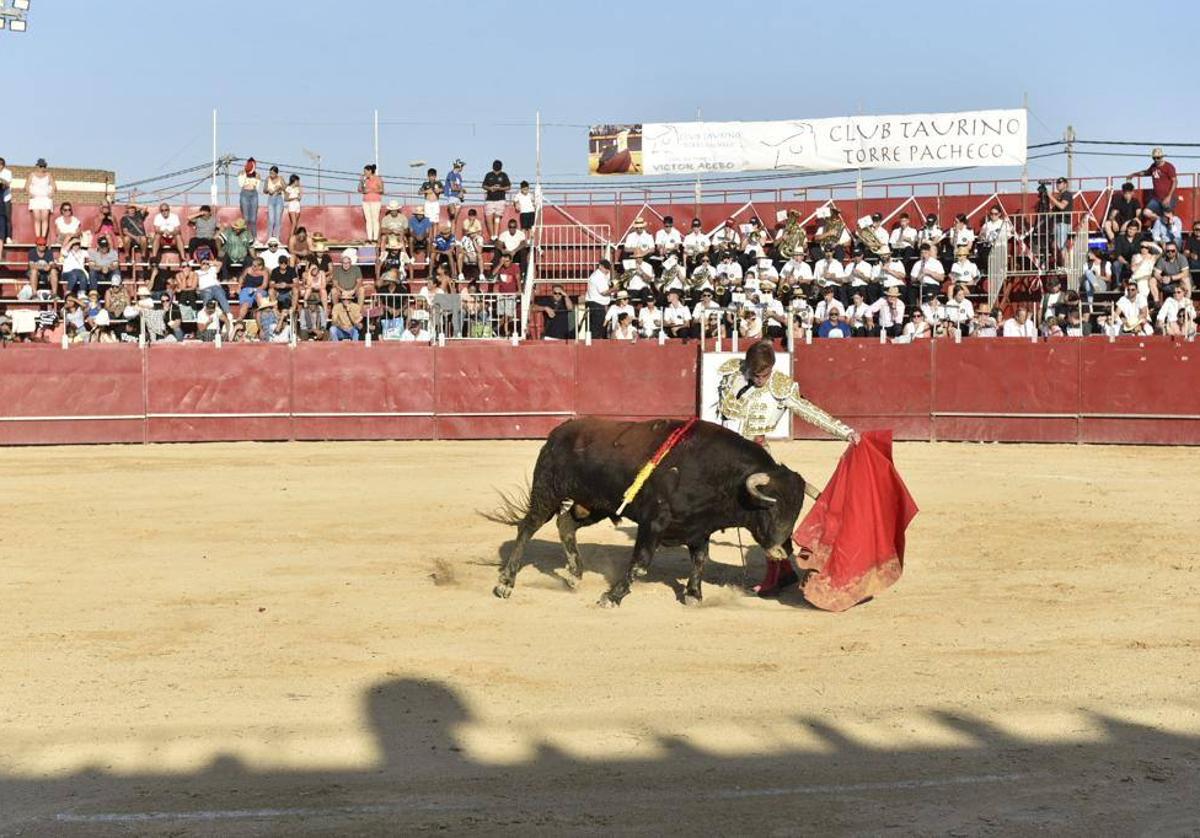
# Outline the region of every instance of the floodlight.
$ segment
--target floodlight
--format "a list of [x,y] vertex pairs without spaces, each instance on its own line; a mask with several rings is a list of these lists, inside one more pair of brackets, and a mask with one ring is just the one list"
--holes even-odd
[[9,25],[12,32],[25,32],[27,28],[27,24],[25,20],[16,18],[9,20]]
[[12,4],[13,8],[19,11],[28,11],[30,7],[30,0],[12,0]]

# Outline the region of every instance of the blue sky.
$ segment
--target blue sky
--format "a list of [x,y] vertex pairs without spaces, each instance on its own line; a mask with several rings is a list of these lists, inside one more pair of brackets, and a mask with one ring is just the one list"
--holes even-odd
[[[431,3],[283,0],[189,3],[145,0],[33,0],[27,34],[0,33],[0,70],[11,101],[23,91],[41,91],[36,107],[12,109],[0,142],[0,154],[19,164],[44,155],[53,165],[113,167],[120,183],[177,170],[209,159],[211,108],[220,110],[220,151],[304,164],[303,146],[322,152],[326,168],[355,170],[372,157],[372,110],[380,109],[383,174],[409,174],[408,161],[421,158],[443,171],[456,155],[468,160],[468,180],[476,181],[496,156],[514,178],[533,177],[535,110],[544,119],[543,172],[547,180],[587,182],[586,123],[689,120],[700,107],[706,120],[766,119],[1014,107],[1030,96],[1030,143],[1058,139],[1069,122],[1081,139],[1200,140],[1200,115],[1187,92],[1197,69],[1186,39],[1200,24],[1200,3],[1016,2],[933,6],[883,2],[746,4],[734,2],[489,2]],[[1076,174],[1122,173],[1148,162],[1145,147],[1128,158],[1080,156]],[[1064,163],[1054,158],[1030,164],[1033,177],[1058,174]],[[1181,148],[1173,156],[1181,172],[1200,169]],[[39,114],[39,123],[11,119],[20,112]],[[1136,45],[1120,58],[1122,38]]]

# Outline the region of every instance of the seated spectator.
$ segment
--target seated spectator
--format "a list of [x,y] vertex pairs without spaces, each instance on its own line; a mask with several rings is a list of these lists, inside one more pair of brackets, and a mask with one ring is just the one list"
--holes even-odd
[[432,339],[431,332],[426,328],[429,318],[428,311],[418,310],[410,313],[408,320],[407,327],[399,338],[401,342],[431,343]]
[[225,289],[220,280],[219,270],[216,262],[213,258],[203,259],[197,272],[196,270],[197,287],[200,298],[204,303],[214,302],[218,305],[228,319],[231,313]]
[[919,256],[920,245],[931,245],[932,253],[936,255],[946,237],[939,225],[938,215],[931,213],[926,215],[924,227],[919,230],[917,235],[918,251]]
[[55,220],[54,224],[56,231],[56,241],[60,244],[64,244],[71,238],[82,238],[81,222],[79,218],[73,214],[73,206],[69,203],[65,202],[60,205],[60,215]]
[[413,216],[409,222],[409,238],[410,256],[415,260],[421,261],[417,257],[423,254],[427,260],[433,224],[426,216],[425,206],[418,204],[413,209]]
[[209,257],[219,258],[218,235],[218,220],[209,205],[202,205],[199,210],[188,217],[187,222],[193,229],[192,237],[188,245],[188,249],[193,258],[202,258],[204,254],[200,250],[207,249]]
[[154,236],[151,250],[152,260],[158,261],[163,247],[171,248],[176,251],[181,262],[186,260],[180,220],[167,203],[163,202],[159,208],[159,213],[155,215],[152,221]]
[[628,311],[621,311],[617,316],[611,329],[610,338],[614,340],[634,342],[639,334],[633,324],[633,315]]
[[238,276],[250,262],[250,255],[254,240],[248,229],[244,218],[238,216],[231,225],[221,230],[217,235],[218,251],[221,255],[223,266],[223,272],[225,276]]
[[118,339],[111,329],[111,318],[108,310],[100,309],[92,320],[88,341],[94,343],[117,343]]
[[31,296],[41,296],[41,292],[46,291],[54,298],[58,298],[59,265],[47,243],[45,237],[38,237],[35,241],[35,246],[28,252],[28,285],[31,290]]
[[955,285],[950,298],[942,309],[940,319],[944,320],[950,329],[957,329],[962,337],[967,337],[971,332],[971,327],[974,320],[974,312],[973,305],[967,297],[967,288],[962,285]]
[[780,279],[794,287],[803,289],[806,296],[810,293],[814,277],[813,269],[805,259],[805,250],[797,249],[792,257],[785,262],[779,273]]
[[296,226],[290,233],[287,249],[298,271],[303,263],[307,261],[312,254],[312,244],[305,226]]
[[1172,209],[1164,209],[1163,213],[1155,220],[1151,232],[1153,240],[1161,246],[1169,244],[1182,245],[1183,241],[1182,222]]
[[905,324],[901,332],[901,340],[909,342],[917,340],[928,339],[933,336],[933,331],[925,312],[922,308],[914,308],[909,322]]
[[675,338],[685,338],[690,334],[691,324],[691,312],[682,301],[682,291],[673,289],[667,292],[667,305],[663,312],[663,326],[668,337]]
[[1185,237],[1184,248],[1184,254],[1188,261],[1192,288],[1200,287],[1200,219],[1193,222],[1190,234]]
[[827,317],[818,326],[816,334],[821,338],[845,338],[850,336],[851,330],[848,324],[843,318],[843,312],[840,306],[828,309]]
[[327,277],[317,264],[301,263],[298,270],[299,282],[299,302],[302,307],[315,307],[325,311],[327,304]]
[[276,302],[281,313],[290,313],[294,311],[296,298],[294,292],[298,279],[298,275],[295,268],[291,266],[289,256],[279,256],[278,261],[278,266],[269,273],[270,298]]
[[1139,253],[1141,243],[1143,238],[1141,226],[1136,220],[1126,223],[1122,234],[1117,239],[1113,249],[1112,274],[1114,283],[1120,285],[1131,276],[1133,259]]
[[97,290],[97,285],[91,278],[87,268],[88,252],[82,248],[78,239],[71,239],[63,247],[60,253],[61,271],[61,276],[66,285],[66,291],[69,296],[84,290],[91,292]]
[[115,286],[111,285],[105,286],[102,292],[104,299],[104,306],[112,319],[124,319],[130,314],[126,310],[130,307],[131,301],[128,293],[123,286],[119,284]]
[[1136,196],[1134,183],[1126,182],[1122,185],[1120,193],[1114,196],[1110,205],[1109,212],[1104,222],[1102,229],[1111,247],[1129,222],[1138,220],[1142,207]]
[[510,219],[507,225],[507,229],[499,234],[495,241],[497,246],[495,258],[497,264],[501,255],[506,255],[523,270],[527,264],[528,250],[529,245],[526,233],[518,228],[518,222],[514,219]]
[[860,246],[854,249],[852,262],[845,267],[846,279],[846,286],[844,292],[847,296],[847,301],[857,289],[861,291],[865,300],[868,289],[873,287],[876,266],[867,261],[867,252]]
[[615,329],[619,318],[622,314],[628,314],[631,323],[636,314],[635,307],[631,305],[629,292],[623,289],[616,293],[614,301],[607,311],[605,317],[604,326],[610,337],[614,336]]
[[[829,253],[840,262],[845,259],[852,242],[851,233],[841,216],[840,210],[836,207],[830,206],[817,210],[816,215],[819,223],[813,239],[813,245],[822,253]],[[820,281],[819,271],[815,271]]]
[[682,246],[685,259],[685,268],[690,271],[699,264],[702,256],[711,255],[712,245],[712,239],[703,230],[702,223],[699,218],[694,218],[691,223],[691,231],[682,239]]
[[274,237],[268,237],[266,244],[266,249],[261,251],[260,255],[269,273],[273,272],[279,267],[281,260],[288,260],[290,264],[290,253],[287,249],[282,247],[278,238]]
[[714,289],[705,288],[700,291],[700,298],[693,310],[691,318],[695,336],[716,336],[721,308],[715,299]]
[[1176,286],[1182,286],[1190,297],[1192,289],[1189,264],[1176,243],[1168,242],[1164,247],[1164,253],[1156,260],[1153,277],[1153,281],[1159,290],[1158,299],[1169,298]]
[[439,227],[434,240],[434,251],[436,264],[443,264],[447,266],[452,277],[457,277],[458,282],[466,282],[463,272],[462,252],[458,240],[454,235],[450,222],[444,222]]
[[1158,312],[1156,322],[1160,332],[1165,335],[1188,337],[1194,337],[1196,333],[1196,310],[1189,294],[1180,283],[1173,287],[1171,294],[1164,301]]
[[914,264],[910,272],[911,283],[910,290],[910,302],[915,306],[932,296],[936,296],[945,278],[945,272],[940,260],[935,257],[936,247],[930,240],[920,244],[918,261]]
[[1154,301],[1155,306],[1160,303],[1158,285],[1154,281],[1154,272],[1158,259],[1162,252],[1160,247],[1152,241],[1141,241],[1139,251],[1131,260],[1131,273],[1129,280],[1136,284],[1139,294]]
[[97,287],[101,285],[119,285],[122,280],[118,265],[118,253],[113,250],[107,237],[103,236],[97,239],[97,248],[87,252],[86,262],[88,266],[91,282],[90,287]]
[[620,256],[621,260],[632,259],[637,256],[648,257],[653,253],[655,248],[653,236],[647,231],[645,220],[640,216],[635,219],[633,228],[627,235],[622,243]]
[[349,295],[344,295],[339,301],[334,304],[330,322],[329,336],[335,342],[346,340],[359,341],[364,318],[361,306]]
[[1015,308],[1014,315],[1003,322],[1002,335],[1007,338],[1012,337],[1019,338],[1032,339],[1037,336],[1037,329],[1036,325],[1029,316],[1029,312],[1024,306]]
[[992,338],[997,337],[999,326],[997,319],[992,312],[990,304],[982,302],[975,314],[971,332],[975,337]]
[[174,277],[175,298],[188,317],[199,307],[198,280],[195,272],[189,263],[183,263]]
[[[334,267],[332,278],[332,301],[335,306],[344,296],[352,297],[361,307],[364,302],[365,291],[362,272],[357,263],[357,251],[352,248],[346,248],[340,255],[339,264]],[[384,271],[401,270],[389,261],[385,261]]]
[[226,312],[218,307],[218,299],[212,298],[207,300],[196,316],[197,336],[201,341],[211,342],[216,340],[218,334],[223,332],[231,335],[232,323]]
[[409,249],[409,221],[402,211],[402,205],[398,200],[392,199],[387,205],[385,213],[379,223],[380,233],[377,243],[377,252],[382,253],[387,250],[405,250],[411,256]]
[[866,302],[866,294],[863,287],[856,287],[851,290],[851,302],[845,312],[845,318],[853,337],[867,337],[873,331],[873,323],[871,306]]
[[268,342],[275,329],[277,322],[281,319],[275,301],[263,296],[255,303],[254,320],[254,327],[251,331],[260,341]]
[[1112,283],[1112,273],[1110,265],[1104,258],[1098,250],[1089,250],[1087,266],[1082,277],[1082,286],[1085,298],[1090,306],[1096,293],[1106,293]]
[[[836,249],[831,246],[822,246],[823,257],[817,261],[813,269],[815,282],[823,296],[830,290],[836,295],[842,294],[847,271],[836,255]],[[816,319],[825,320],[819,312]]]
[[870,309],[875,335],[884,335],[895,338],[900,336],[905,316],[905,305],[901,298],[901,287],[898,283],[885,286],[883,296],[870,305]]
[[379,328],[379,335],[382,340],[395,341],[400,340],[405,329],[402,299],[399,295],[386,292],[379,297],[382,309],[378,322]]
[[131,201],[127,206],[124,214],[120,220],[121,245],[122,259],[131,265],[131,272],[136,282],[139,268],[134,254],[140,253],[144,256],[149,253],[149,247],[145,224],[147,213]]
[[651,295],[638,313],[638,329],[643,338],[656,338],[663,329],[663,312],[657,306],[655,298]]
[[1153,333],[1149,312],[1146,295],[1140,291],[1138,284],[1131,280],[1125,285],[1125,294],[1117,300],[1114,306],[1113,320],[1121,334],[1132,335],[1149,335]]
[[1045,284],[1046,289],[1041,300],[1041,321],[1064,316],[1066,312],[1067,296],[1062,289],[1062,281],[1056,276],[1047,277]]
[[840,315],[844,316],[845,312],[845,307],[836,294],[837,289],[832,286],[826,286],[822,291],[822,299],[817,305],[815,309],[815,318],[817,322],[824,322],[829,319],[832,312],[836,310]]
[[460,242],[464,275],[470,280],[481,280],[483,275],[484,255],[484,241],[482,223],[478,218],[476,210],[472,207],[463,221]]
[[893,228],[889,237],[889,245],[892,255],[897,259],[902,261],[915,260],[917,253],[919,230],[911,225],[911,218],[908,212],[902,212],[898,218],[898,223]]
[[964,286],[971,289],[979,281],[980,273],[978,266],[970,260],[970,246],[959,246],[955,252],[955,260],[950,269],[950,274],[947,287]]
[[543,313],[543,337],[547,340],[568,340],[574,338],[574,304],[571,298],[566,294],[562,285],[556,283],[552,288],[552,294],[548,302],[534,306],[534,310]]
[[291,344],[293,339],[292,320],[291,316],[285,316],[281,315],[276,318],[271,329],[266,333],[261,336],[261,340],[275,344]]
[[253,308],[257,309],[258,302],[267,297],[269,277],[263,258],[255,257],[249,266],[244,269],[240,277],[237,295],[239,307],[237,320],[245,320],[249,311]]

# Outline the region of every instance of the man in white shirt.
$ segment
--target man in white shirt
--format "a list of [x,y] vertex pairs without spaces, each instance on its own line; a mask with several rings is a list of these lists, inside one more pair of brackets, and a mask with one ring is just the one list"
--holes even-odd
[[1153,333],[1153,328],[1151,324],[1146,296],[1140,293],[1137,284],[1132,281],[1126,284],[1125,294],[1116,301],[1114,308],[1115,320],[1119,323],[1122,334],[1149,335]]
[[691,231],[683,238],[683,248],[686,259],[685,264],[689,269],[697,265],[703,255],[710,253],[712,245],[712,239],[703,231],[702,223],[698,217],[692,220]]
[[859,247],[855,249],[853,261],[846,269],[849,288],[849,293],[852,295],[856,289],[861,290],[865,299],[867,288],[872,284],[875,274],[875,266],[866,261],[866,254],[863,248]]
[[432,340],[432,335],[426,327],[429,317],[429,312],[421,310],[411,312],[409,316],[407,326],[398,339],[402,342],[411,342],[429,344]]
[[981,304],[975,315],[972,334],[976,337],[987,338],[996,338],[999,326],[995,317],[992,313],[990,305],[986,302]]
[[910,275],[912,282],[912,288],[910,301],[913,305],[917,305],[927,297],[936,295],[945,278],[945,271],[939,259],[935,258],[936,247],[927,241],[920,246],[920,257],[911,270]]
[[967,289],[961,285],[955,285],[951,299],[942,307],[941,318],[953,327],[958,329],[962,337],[967,337],[970,332],[970,327],[974,318],[974,310],[973,305],[967,297]]
[[830,315],[833,311],[837,311],[840,315],[845,313],[845,307],[835,295],[836,289],[832,287],[827,287],[822,291],[823,296],[822,300],[818,302],[815,312],[815,320],[818,322],[823,322],[829,319]]
[[173,247],[177,252],[181,261],[186,258],[181,230],[181,222],[177,214],[171,211],[170,206],[163,202],[153,220],[154,237],[152,247],[152,255],[157,260],[162,246]]
[[900,285],[891,285],[886,288],[883,296],[870,306],[870,311],[873,321],[876,325],[875,333],[895,337],[900,335],[905,313],[905,305],[901,299]]
[[589,331],[593,338],[605,338],[605,317],[611,299],[610,295],[612,264],[608,259],[602,259],[598,262],[597,267],[589,277],[585,300],[588,318]]
[[938,223],[938,218],[936,214],[931,213],[926,216],[925,225],[918,233],[918,244],[931,244],[935,255],[938,248],[944,238],[944,234]]
[[779,273],[780,279],[790,284],[794,287],[798,286],[805,287],[809,286],[814,278],[813,268],[805,261],[802,253],[798,252],[785,263]]
[[219,279],[219,265],[212,259],[204,259],[196,272],[197,282],[197,290],[202,301],[207,302],[211,300],[216,302],[219,307],[227,316],[231,316],[230,307],[225,290]]
[[663,327],[663,311],[658,309],[654,296],[649,296],[638,315],[639,330],[644,338],[656,338]]
[[681,292],[677,290],[670,290],[667,295],[668,303],[663,312],[663,323],[668,336],[675,338],[683,338],[688,336],[691,322],[691,313],[681,300]]
[[714,293],[712,289],[705,289],[701,291],[700,300],[693,309],[692,319],[696,336],[703,334],[711,336],[716,334],[721,307],[714,299]]
[[1015,316],[1005,320],[1002,329],[1002,336],[1008,338],[1012,337],[1030,339],[1037,336],[1037,326],[1030,317],[1028,309],[1022,306],[1015,309]]
[[892,287],[902,288],[906,287],[908,274],[899,253],[889,248],[888,257],[883,259],[875,266],[873,280],[883,292]]
[[604,325],[610,336],[615,329],[621,315],[627,314],[632,321],[637,314],[630,302],[629,292],[621,290],[616,293],[615,301],[607,310],[605,317]]
[[526,269],[528,253],[529,240],[525,231],[519,228],[517,219],[510,219],[505,230],[496,237],[497,247],[495,256],[497,263],[501,255],[508,254],[511,258],[513,263],[519,265],[522,271]]
[[834,250],[830,245],[823,249],[823,257],[815,264],[813,271],[814,279],[822,290],[832,287],[840,295],[845,276],[845,269],[839,260],[835,259]]
[[267,246],[260,254],[260,258],[262,258],[266,269],[269,274],[277,269],[281,258],[288,258],[290,262],[291,253],[286,248],[281,246],[279,239],[275,237],[269,237],[266,242]]
[[1184,287],[1176,284],[1171,295],[1165,299],[1158,313],[1156,320],[1160,331],[1165,335],[1184,336],[1195,334],[1196,310]]
[[955,251],[956,259],[955,263],[951,266],[950,273],[951,282],[955,285],[964,285],[972,288],[980,277],[979,269],[975,263],[970,260],[970,247],[960,247]]
[[639,216],[634,223],[634,228],[627,235],[622,246],[622,259],[634,258],[636,256],[649,257],[654,251],[654,238],[646,229],[646,221]]
[[769,337],[783,337],[787,319],[787,315],[782,302],[775,295],[777,286],[772,280],[762,280],[760,284],[760,290],[756,302],[765,334]]
[[675,228],[673,217],[668,215],[663,218],[663,227],[654,236],[656,254],[659,260],[664,260],[669,256],[674,255],[679,256],[683,245],[683,237],[679,230]]
[[721,255],[732,252],[741,252],[742,248],[740,233],[733,218],[729,217],[711,236],[712,249]]
[[918,230],[911,225],[910,215],[905,211],[899,216],[897,226],[893,228],[889,240],[890,249],[895,257],[901,260],[915,258],[917,253],[918,237]]
[[870,306],[865,301],[865,292],[862,287],[852,288],[851,295],[851,302],[846,311],[846,319],[850,327],[853,337],[866,337],[872,329],[873,324]]

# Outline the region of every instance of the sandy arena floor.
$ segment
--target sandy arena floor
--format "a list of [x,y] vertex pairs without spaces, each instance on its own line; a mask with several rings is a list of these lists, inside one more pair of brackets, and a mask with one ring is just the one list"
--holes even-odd
[[[510,602],[491,596],[498,557],[514,533],[474,514],[531,470],[538,444],[485,442],[195,445],[2,450],[5,522],[0,540],[0,835],[380,835],[432,830],[479,833],[907,834],[1200,835],[1200,564],[1195,533],[1200,464],[1198,449],[904,444],[896,460],[922,510],[911,529],[906,576],[876,601],[839,615],[743,596],[736,533],[718,534],[702,608],[686,610],[675,598],[687,568],[684,550],[666,550],[619,610],[593,605],[633,543],[628,530],[602,525],[580,532],[585,579],[578,593],[565,588],[553,526],[541,530]],[[785,462],[823,484],[842,447],[833,443],[792,443],[774,449]],[[749,557],[751,577],[762,569],[758,550]]]

